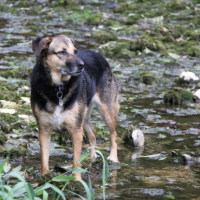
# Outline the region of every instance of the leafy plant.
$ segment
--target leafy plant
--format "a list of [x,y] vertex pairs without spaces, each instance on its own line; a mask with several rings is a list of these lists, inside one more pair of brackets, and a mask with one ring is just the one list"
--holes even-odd
[[[48,200],[49,194],[46,190],[51,191],[51,199],[54,200],[62,199],[65,200],[66,198],[64,192],[64,190],[78,196],[82,199],[85,200],[85,198],[78,194],[68,190],[66,190],[66,187],[69,182],[75,180],[80,182],[83,186],[85,190],[87,195],[87,199],[94,200],[94,194],[90,178],[88,175],[88,180],[89,186],[82,180],[78,180],[71,174],[76,173],[89,173],[88,171],[77,167],[56,177],[55,177],[43,185],[34,189],[32,185],[24,180],[23,176],[23,172],[20,172],[22,166],[19,166],[11,170],[11,166],[8,162],[8,157],[0,166],[0,200],[11,200],[15,199],[22,200]],[[102,177],[103,189],[103,199],[105,199],[105,185],[108,175],[107,161],[105,159],[102,153],[98,150],[95,151],[102,157],[103,163]],[[88,150],[93,147],[90,147],[82,154],[79,160],[79,164],[89,156]],[[61,190],[50,182],[66,182]],[[10,177],[18,178],[18,182],[14,185],[11,186],[8,181]],[[71,175],[65,175],[69,173]]]

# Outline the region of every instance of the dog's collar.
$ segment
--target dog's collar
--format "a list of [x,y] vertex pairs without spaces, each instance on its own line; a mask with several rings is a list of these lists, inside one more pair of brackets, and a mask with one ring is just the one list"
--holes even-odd
[[[64,104],[62,97],[63,99],[63,92],[62,91],[64,87],[64,84],[62,84],[58,86],[56,84],[55,87],[58,87],[58,91],[56,95],[57,95],[58,102],[59,106],[63,106],[63,102]],[[44,80],[46,85],[50,85],[49,84],[46,78],[42,75],[42,79]]]
[[59,87],[59,91],[57,93],[58,102],[59,106],[63,106],[63,98],[62,100],[63,94],[62,90],[64,86],[64,84],[61,84]]

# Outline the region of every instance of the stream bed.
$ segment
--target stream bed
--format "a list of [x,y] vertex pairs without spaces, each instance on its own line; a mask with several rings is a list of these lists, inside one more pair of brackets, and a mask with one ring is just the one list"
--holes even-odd
[[[41,0],[29,1],[24,0],[18,1],[0,0],[0,129],[0,134],[5,133],[8,139],[0,148],[0,160],[5,159],[6,154],[4,149],[9,150],[11,167],[22,165],[23,169],[31,169],[39,174],[40,168],[40,159],[37,126],[30,107],[30,91],[29,76],[35,62],[31,47],[31,41],[36,38],[64,34],[74,39],[77,49],[91,49],[105,56],[109,63],[116,77],[119,87],[119,95],[120,109],[117,124],[119,166],[110,169],[106,192],[106,199],[185,199],[200,200],[200,162],[185,163],[180,155],[185,153],[194,157],[200,157],[200,106],[199,101],[192,101],[186,100],[174,105],[164,101],[165,93],[174,88],[181,88],[193,92],[197,91],[200,87],[200,81],[187,81],[180,84],[179,75],[184,71],[190,71],[200,78],[200,5],[198,0],[161,1],[151,0],[132,0],[128,1],[116,0],[103,1],[97,0],[61,0],[55,1]],[[70,142],[60,142],[63,138],[55,133],[52,137],[50,160],[50,170],[58,163],[67,164],[72,163],[72,150]],[[124,142],[123,138],[127,131],[127,127],[132,126],[138,126],[143,131],[145,138],[144,148],[139,149],[129,148]],[[99,142],[98,146],[107,156],[109,149],[109,135],[105,125],[95,110],[92,116],[92,122],[99,136]],[[101,199],[101,179],[97,177],[91,180],[96,191],[96,199]],[[19,149],[13,155],[11,149]],[[151,76],[145,80],[145,75]],[[75,196],[69,199],[77,199]],[[174,151],[176,156],[172,156]],[[89,145],[85,144],[85,148]]]

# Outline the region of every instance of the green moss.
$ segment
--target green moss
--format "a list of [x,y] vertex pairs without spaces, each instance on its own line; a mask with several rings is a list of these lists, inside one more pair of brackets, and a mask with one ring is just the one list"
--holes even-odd
[[35,4],[35,2],[34,1],[24,0],[22,1],[18,1],[15,5],[15,6],[20,8],[24,7],[29,8]]
[[122,13],[130,10],[131,11],[138,9],[137,8],[137,6],[131,2],[128,2],[124,3],[119,6],[113,9],[115,10],[112,10],[116,13]]
[[139,18],[140,20],[141,16],[137,15],[132,15],[130,16],[126,19],[125,23],[128,25],[136,24]]
[[145,73],[141,75],[140,80],[141,82],[147,84],[147,85],[151,85],[156,82],[158,82],[158,78],[157,78],[151,74]]
[[5,157],[6,157],[7,153],[7,149],[4,147],[0,145],[0,156]]
[[134,126],[132,125],[127,125],[126,129],[125,129],[123,134],[123,138],[122,138],[125,145],[126,146],[129,148],[134,148],[133,138],[132,137],[132,133],[134,129]]
[[191,6],[192,5],[188,2],[178,1],[173,1],[166,4],[166,9],[169,10],[177,11],[187,9],[185,8]]
[[107,31],[102,31],[98,32],[94,34],[93,35],[93,39],[99,42],[104,42],[113,41],[117,40],[117,36],[111,32]]
[[142,51],[146,48],[151,49],[149,50],[156,51],[165,50],[165,47],[163,43],[158,40],[154,38],[142,38],[135,41],[132,41],[130,44],[130,50],[133,51]]
[[182,89],[183,88],[174,88],[169,90],[165,93],[164,98],[164,102],[168,104],[180,105],[186,102],[194,102],[195,98],[193,94],[190,91]]
[[7,123],[0,118],[0,130],[1,128],[0,132],[2,129],[3,132],[7,134],[8,132],[9,134],[10,129],[10,125],[7,124],[9,123]]
[[5,133],[3,133],[0,129],[0,145],[6,144],[5,143],[8,139]]
[[30,154],[27,149],[26,149],[23,147],[17,147],[14,149],[9,150],[8,154],[10,158],[11,158],[22,157],[20,156],[24,157],[30,155]]
[[94,13],[86,17],[86,24],[91,25],[99,25],[102,19],[102,15],[100,14],[94,14]]
[[32,70],[31,68],[24,67],[20,67],[18,68],[13,69],[9,70],[3,71],[0,72],[0,76],[2,76],[6,78],[15,78],[28,79]]
[[71,144],[70,145],[72,144],[71,139],[71,135],[67,132],[69,131],[64,131],[66,132],[62,132],[62,134],[57,133],[53,133],[51,137],[52,141],[54,141],[58,143],[60,145],[67,145]]

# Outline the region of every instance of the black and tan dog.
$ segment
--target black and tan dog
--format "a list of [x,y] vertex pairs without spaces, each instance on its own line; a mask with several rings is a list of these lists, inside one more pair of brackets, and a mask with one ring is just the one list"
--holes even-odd
[[[82,148],[83,130],[85,130],[91,146],[96,146],[96,133],[90,122],[90,115],[94,104],[96,104],[106,123],[110,132],[110,154],[108,159],[118,163],[117,152],[117,134],[115,130],[116,120],[119,108],[118,99],[118,87],[114,76],[107,61],[100,55],[92,51],[86,50],[78,50],[75,48],[73,40],[63,35],[55,37],[38,38],[32,42],[32,47],[34,54],[38,59],[31,75],[31,103],[32,109],[37,121],[39,132],[39,140],[41,152],[41,175],[49,172],[49,160],[51,133],[52,130],[57,130],[61,131],[67,129],[70,133],[72,137],[73,149],[74,156],[73,159],[73,167],[77,167]],[[91,151],[91,157],[95,158],[96,156],[94,147]],[[73,174],[76,178],[81,179],[81,173]]]

